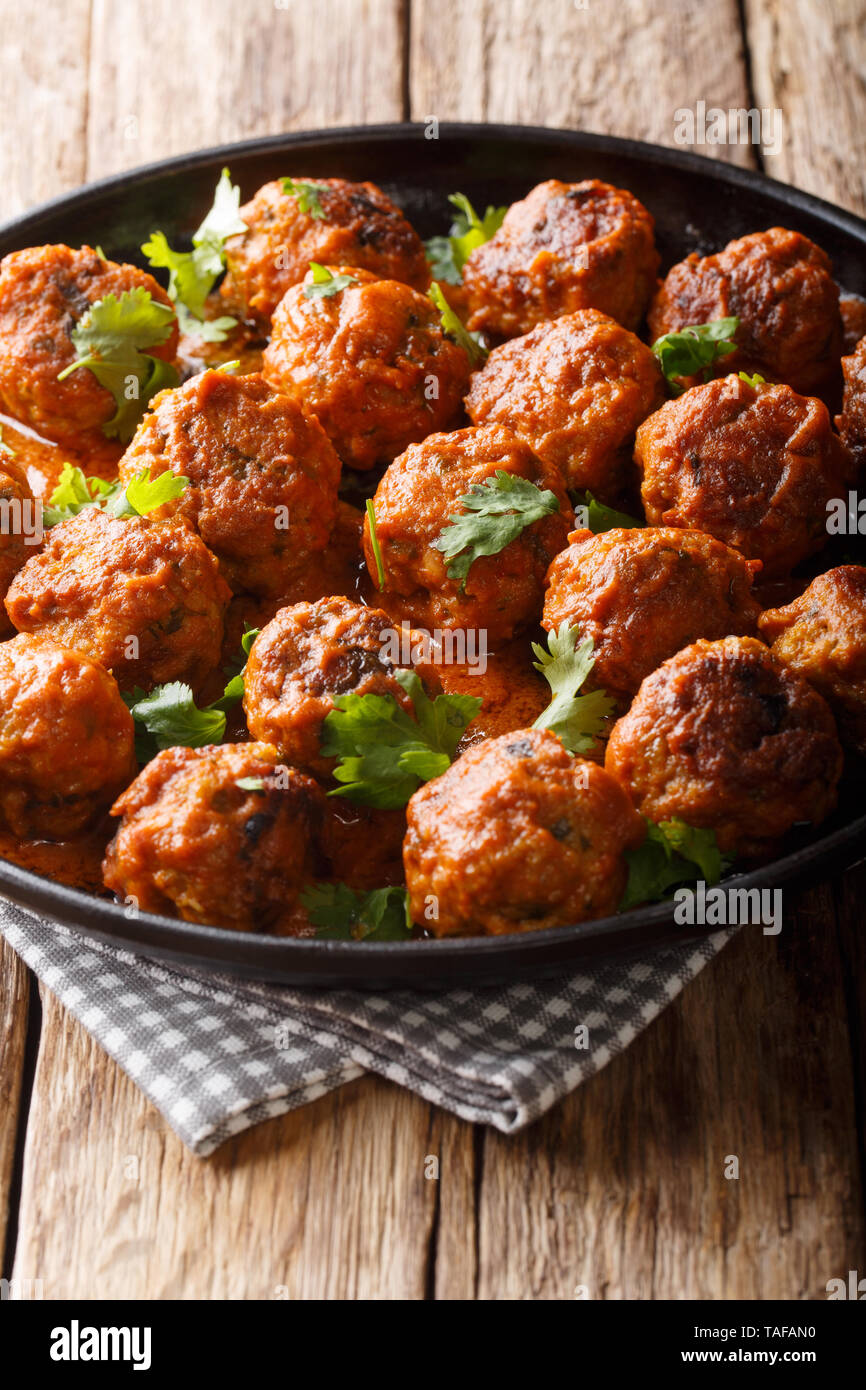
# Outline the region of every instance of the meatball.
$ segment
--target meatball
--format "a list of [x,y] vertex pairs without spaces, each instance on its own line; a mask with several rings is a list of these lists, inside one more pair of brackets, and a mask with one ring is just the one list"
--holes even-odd
[[847,355],[854,352],[860,340],[866,333],[866,299],[856,294],[846,294],[840,290],[840,311],[843,328],[843,350]]
[[118,467],[125,483],[147,468],[152,478],[168,470],[190,480],[182,496],[153,514],[162,517],[179,514],[187,518],[216,557],[231,588],[263,595],[282,593],[291,576],[327,545],[337,515],[340,462],[320,424],[295,401],[273,391],[259,374],[238,376],[207,370],[178,388],[157,395]]
[[[57,376],[78,358],[70,333],[92,304],[103,297],[143,288],[159,303],[171,306],[171,301],[155,279],[136,267],[109,261],[88,246],[76,251],[64,245],[48,245],[11,253],[0,264],[0,408],[44,436],[79,450],[94,450],[100,456],[113,449],[115,459],[119,448],[107,441],[102,428],[117,411],[114,397],[87,368],[76,370],[61,382]],[[177,325],[174,321],[165,343],[148,349],[149,355],[173,362],[178,339]]]
[[94,506],[51,529],[43,551],[29,560],[11,584],[5,601],[9,616],[18,631],[37,632],[89,656],[111,670],[125,691],[180,679],[197,688],[219,662],[229,590],[221,578],[215,558],[185,522],[156,522],[142,516],[116,520]]
[[39,516],[34,503],[34,499],[24,471],[0,452],[0,639],[13,634],[14,629],[2,605],[10,584],[17,573],[34,553],[34,547],[40,543]]
[[717,642],[699,641],[676,654],[644,680],[629,712],[615,724],[608,744],[604,766],[628,788],[639,810],[656,822],[679,818],[693,827],[713,829],[721,850],[749,859],[769,858],[784,834],[798,821],[821,822],[834,807],[843,757],[832,716],[823,698],[798,674],[784,665],[755,637],[730,637]]
[[113,805],[112,814],[123,818],[103,863],[104,884],[121,898],[134,901],[140,909],[241,931],[270,931],[291,908],[304,881],[312,876],[315,866],[311,861],[323,813],[324,797],[315,782],[297,770],[279,765],[277,751],[265,744],[247,743],[193,748],[174,747],[160,753]]
[[[410,713],[414,704],[392,673],[401,665],[393,659],[401,636],[386,613],[359,605],[341,596],[283,607],[254,640],[245,671],[244,707],[252,737],[271,743],[291,762],[327,775],[335,761],[321,757],[319,750],[322,728],[338,697],[351,694],[392,696]],[[425,679],[440,685],[428,670]]]
[[815,578],[803,594],[785,607],[766,610],[759,619],[760,632],[778,658],[806,679],[827,701],[836,718],[842,741],[866,755],[866,568],[855,565],[843,565]]
[[430,272],[421,240],[398,207],[373,182],[353,183],[342,179],[330,178],[298,182],[301,190],[312,188],[312,197],[284,192],[282,179],[265,184],[239,212],[249,231],[230,238],[226,245],[228,273],[223,285],[224,296],[240,301],[260,323],[270,318],[286,291],[304,279],[311,262],[361,268],[383,278],[400,281],[422,291],[430,285]]
[[570,546],[556,557],[550,568],[542,625],[550,632],[566,622],[594,641],[595,659],[591,681],[621,699],[635,693],[643,680],[667,658],[697,639],[753,634],[760,608],[751,591],[753,576],[761,566],[705,534],[672,528],[614,529],[596,536],[584,529],[569,536]]
[[765,578],[780,577],[826,542],[826,503],[846,488],[852,472],[852,458],[832,432],[828,411],[819,399],[800,396],[786,385],[751,385],[735,375],[693,388],[649,417],[637,431],[635,458],[643,477],[641,491],[647,518],[651,524],[699,529],[763,562]]
[[92,827],[135,775],[134,725],[113,678],[101,665],[42,636],[25,634],[0,644],[0,823],[17,837],[61,840]]
[[594,179],[570,185],[553,179],[536,186],[527,197],[511,206],[498,233],[471,254],[462,272],[470,308],[469,326],[505,338],[526,333],[539,323],[582,309],[598,309],[630,329],[638,328],[654,288],[660,260],[654,242],[654,218],[632,194]]
[[672,268],[658,290],[647,319],[653,339],[684,328],[733,315],[740,321],[735,336],[738,352],[720,359],[711,370],[716,374],[744,370],[787,385],[804,394],[823,394],[832,391],[837,381],[842,344],[842,328],[838,287],[833,279],[831,262],[824,251],[803,235],[777,227],[733,240],[720,252],[703,258],[693,253]]
[[526,335],[494,349],[483,369],[472,376],[465,409],[475,424],[503,423],[527,441],[541,459],[558,469],[570,488],[589,490],[610,503],[618,501],[633,473],[632,454],[635,432],[639,424],[666,399],[660,369],[652,352],[631,333],[596,310],[585,310],[539,325]]
[[469,747],[445,774],[421,787],[408,802],[404,862],[412,918],[438,936],[493,935],[567,925],[615,911],[621,898],[627,875],[624,851],[641,843],[646,829],[623,788],[598,765],[571,756],[551,732],[525,728]]
[[851,453],[858,468],[863,468],[866,463],[866,336],[857,345],[852,354],[842,359],[844,385],[842,411],[835,422],[843,441]]
[[307,297],[310,280],[287,291],[274,316],[272,338],[264,354],[264,374],[275,388],[291,396],[317,415],[343,463],[360,470],[391,461],[410,444],[456,423],[471,371],[468,353],[444,334],[439,312],[427,297],[397,280],[380,280],[366,272],[340,266],[333,275],[350,275],[353,283],[332,295]]
[[[529,446],[506,428],[495,425],[434,435],[411,447],[386,470],[373,499],[376,533],[384,574],[382,604],[424,628],[485,628],[490,639],[506,637],[537,618],[542,606],[544,576],[551,560],[565,544],[572,515],[563,485],[556,471],[535,456]],[[464,581],[447,576],[452,562],[435,545],[452,518],[461,512],[460,498],[473,487],[493,478],[500,471],[526,480],[554,494],[560,508],[529,524],[497,554],[479,556],[474,560]],[[378,571],[368,516],[364,525],[364,548],[369,572],[377,584]]]

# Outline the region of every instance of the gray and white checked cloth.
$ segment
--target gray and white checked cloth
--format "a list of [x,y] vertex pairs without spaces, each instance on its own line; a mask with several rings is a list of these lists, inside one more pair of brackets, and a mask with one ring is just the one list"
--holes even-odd
[[[18,954],[143,1091],[194,1154],[205,1157],[232,1136],[260,1122],[299,1107],[369,1070],[462,1117],[511,1133],[532,1122],[623,1050],[718,952],[735,931],[716,932],[698,943],[658,950],[642,959],[597,965],[563,979],[474,990],[458,988],[440,994],[404,991],[367,995],[350,991],[303,991],[181,969],[88,940],[0,899],[0,931]],[[588,1047],[577,1049],[575,1028],[586,1025]]]

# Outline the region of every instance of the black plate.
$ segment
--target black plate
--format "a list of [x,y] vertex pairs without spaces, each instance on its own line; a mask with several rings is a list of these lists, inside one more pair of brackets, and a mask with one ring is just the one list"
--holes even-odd
[[[831,254],[838,280],[850,291],[866,294],[866,223],[818,199],[754,173],[676,150],[591,134],[507,126],[443,125],[438,140],[426,140],[422,126],[396,125],[273,137],[199,152],[108,179],[47,204],[0,227],[0,255],[25,246],[51,242],[100,244],[113,259],[142,262],[138,247],[152,229],[161,227],[173,243],[191,235],[209,203],[220,169],[228,165],[245,198],[267,180],[283,174],[373,179],[396,199],[423,237],[447,229],[449,192],[464,190],[477,205],[510,203],[543,179],[597,177],[632,190],[653,211],[664,267],[691,250],[713,251],[735,236],[781,224],[810,236]],[[671,905],[664,904],[581,925],[502,938],[372,944],[284,939],[235,933],[148,914],[127,919],[122,908],[0,861],[0,889],[8,898],[85,933],[145,953],[285,983],[347,987],[434,986],[488,982],[564,972],[582,960],[625,953],[696,936],[673,922]],[[866,816],[854,816],[859,801],[853,795],[820,834],[768,867],[729,881],[743,887],[780,887],[807,876],[815,880],[866,855]]]

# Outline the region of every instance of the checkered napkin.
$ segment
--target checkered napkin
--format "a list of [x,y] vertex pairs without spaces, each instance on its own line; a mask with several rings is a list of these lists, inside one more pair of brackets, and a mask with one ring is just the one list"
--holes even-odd
[[365,995],[351,991],[301,991],[178,968],[87,940],[0,899],[0,931],[33,971],[132,1078],[194,1154],[205,1156],[245,1128],[300,1106],[369,1070],[470,1121],[487,1123],[508,1134],[532,1122],[626,1047],[719,951],[734,931],[712,934],[697,944],[661,949],[642,959],[591,967],[555,982],[521,983],[489,989],[455,989],[439,994],[404,991]]

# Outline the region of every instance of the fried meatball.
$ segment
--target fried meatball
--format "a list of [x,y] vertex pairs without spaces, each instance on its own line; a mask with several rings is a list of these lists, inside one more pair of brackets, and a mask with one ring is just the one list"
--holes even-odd
[[780,577],[826,542],[826,503],[846,489],[853,469],[851,457],[832,431],[827,407],[818,399],[800,396],[785,385],[750,385],[735,375],[695,387],[651,415],[637,430],[635,460],[642,474],[641,494],[649,523],[702,530],[764,564],[764,578]]
[[866,755],[866,567],[845,564],[817,577],[799,597],[785,607],[765,610],[758,621],[759,629],[775,656],[806,679],[827,701],[836,719],[842,741]]
[[753,634],[760,608],[750,589],[760,565],[704,534],[671,528],[615,529],[596,535],[585,529],[571,534],[569,547],[557,556],[550,567],[542,625],[550,632],[566,622],[594,642],[595,662],[590,681],[622,699],[635,693],[643,680],[667,658],[697,639]]
[[648,318],[652,339],[692,326],[734,315],[740,321],[735,336],[738,352],[718,360],[711,372],[721,374],[743,370],[789,386],[804,394],[826,394],[837,383],[842,345],[842,328],[838,287],[833,279],[830,259],[821,248],[799,233],[776,227],[731,241],[721,252],[703,258],[693,253],[669,271],[654,299]]
[[847,294],[840,290],[840,311],[843,328],[843,350],[847,355],[854,352],[860,340],[866,333],[866,299],[856,294]]
[[754,637],[730,637],[716,642],[699,641],[676,654],[645,679],[628,713],[616,723],[608,744],[604,767],[628,788],[639,810],[657,823],[677,817],[693,827],[714,829],[721,850],[749,859],[769,858],[784,833],[799,821],[821,822],[834,807],[843,758],[832,715],[824,699],[799,675],[787,667]]
[[333,295],[306,297],[311,279],[287,291],[274,316],[272,338],[264,354],[264,374],[274,387],[297,400],[317,416],[344,464],[363,470],[392,460],[410,444],[456,423],[471,371],[468,353],[443,333],[439,312],[426,296],[395,280],[380,280],[364,271],[334,268],[333,275],[351,274],[354,283]]
[[241,931],[271,931],[292,907],[305,880],[314,875],[312,858],[323,813],[324,797],[314,780],[280,763],[275,749],[260,743],[166,749],[150,762],[112,807],[112,814],[123,818],[103,863],[104,884],[121,898],[134,900],[140,909]]
[[665,398],[662,376],[653,353],[631,333],[596,310],[585,310],[539,325],[526,335],[493,349],[484,368],[473,375],[466,401],[466,410],[474,424],[504,424],[526,440],[542,460],[558,469],[570,488],[590,490],[606,501],[617,502],[633,472],[632,451],[636,428]]
[[645,830],[624,789],[597,764],[571,756],[552,732],[524,729],[476,744],[455,761],[445,774],[421,787],[409,801],[403,857],[412,917],[438,936],[493,935],[567,925],[615,911],[627,878],[624,851],[641,843]]
[[318,421],[303,410],[300,403],[272,390],[260,374],[240,376],[208,370],[175,390],[157,395],[120,463],[120,476],[126,483],[147,467],[152,478],[166,471],[188,478],[190,484],[178,499],[153,514],[163,518],[177,513],[187,518],[219,560],[231,588],[264,595],[282,593],[291,576],[326,546],[337,516],[340,462]]
[[124,691],[180,679],[197,688],[219,662],[225,613],[231,594],[219,573],[216,560],[185,522],[157,522],[145,517],[112,518],[94,506],[51,529],[42,552],[30,559],[12,582],[5,601],[9,616],[18,631],[38,632],[95,659],[113,673]]
[[93,826],[135,775],[134,725],[114,680],[103,667],[85,655],[58,645],[44,636],[24,634],[0,644],[0,823],[17,837],[61,840]]
[[[411,447],[386,470],[373,499],[377,540],[384,572],[383,605],[425,628],[485,628],[490,639],[505,638],[538,617],[542,604],[544,577],[551,559],[565,545],[572,513],[557,471],[537,458],[527,444],[505,427],[494,425],[434,435]],[[472,563],[464,583],[447,575],[452,562],[435,545],[452,517],[461,513],[459,498],[500,471],[525,479],[556,496],[560,509],[533,522],[496,554],[479,556]],[[378,572],[368,517],[364,529],[364,548],[369,571],[376,584]]]
[[[64,245],[48,245],[11,253],[0,264],[0,409],[36,430],[39,434],[81,450],[94,449],[98,454],[118,447],[108,443],[101,427],[117,412],[114,397],[86,367],[75,371],[61,382],[57,376],[77,359],[70,333],[96,300],[143,287],[155,301],[171,307],[171,301],[153,277],[134,266],[110,262],[88,246],[76,251]],[[148,349],[150,355],[172,362],[179,336],[175,320],[165,343]]]
[[842,411],[835,422],[843,441],[849,450],[858,468],[863,468],[866,463],[866,336],[857,345],[852,354],[842,359],[844,385]]
[[33,495],[23,470],[0,452],[0,638],[5,638],[15,631],[6,613],[3,601],[13,578],[34,553],[35,546],[39,544],[38,514],[35,508]]
[[303,195],[284,192],[282,179],[266,183],[239,212],[249,231],[230,238],[226,244],[228,272],[222,288],[227,298],[239,300],[260,322],[268,320],[287,290],[304,279],[312,262],[362,268],[382,278],[401,281],[421,291],[430,285],[430,272],[421,241],[398,207],[373,182],[355,183],[337,178],[310,180],[315,191],[308,211],[302,210]]
[[660,260],[654,242],[654,218],[631,193],[593,179],[570,185],[553,179],[536,186],[524,199],[511,205],[498,232],[471,254],[462,272],[470,308],[469,327],[504,338],[526,333],[539,323],[582,309],[598,309],[630,329],[638,328],[654,287]]
[[[410,713],[413,702],[392,673],[403,664],[394,658],[400,637],[387,614],[378,609],[364,607],[339,596],[282,608],[253,642],[245,672],[244,707],[252,737],[273,744],[288,761],[327,775],[335,761],[321,757],[319,750],[322,727],[337,698],[346,694],[391,696]],[[433,680],[432,673],[425,669],[425,680]]]

